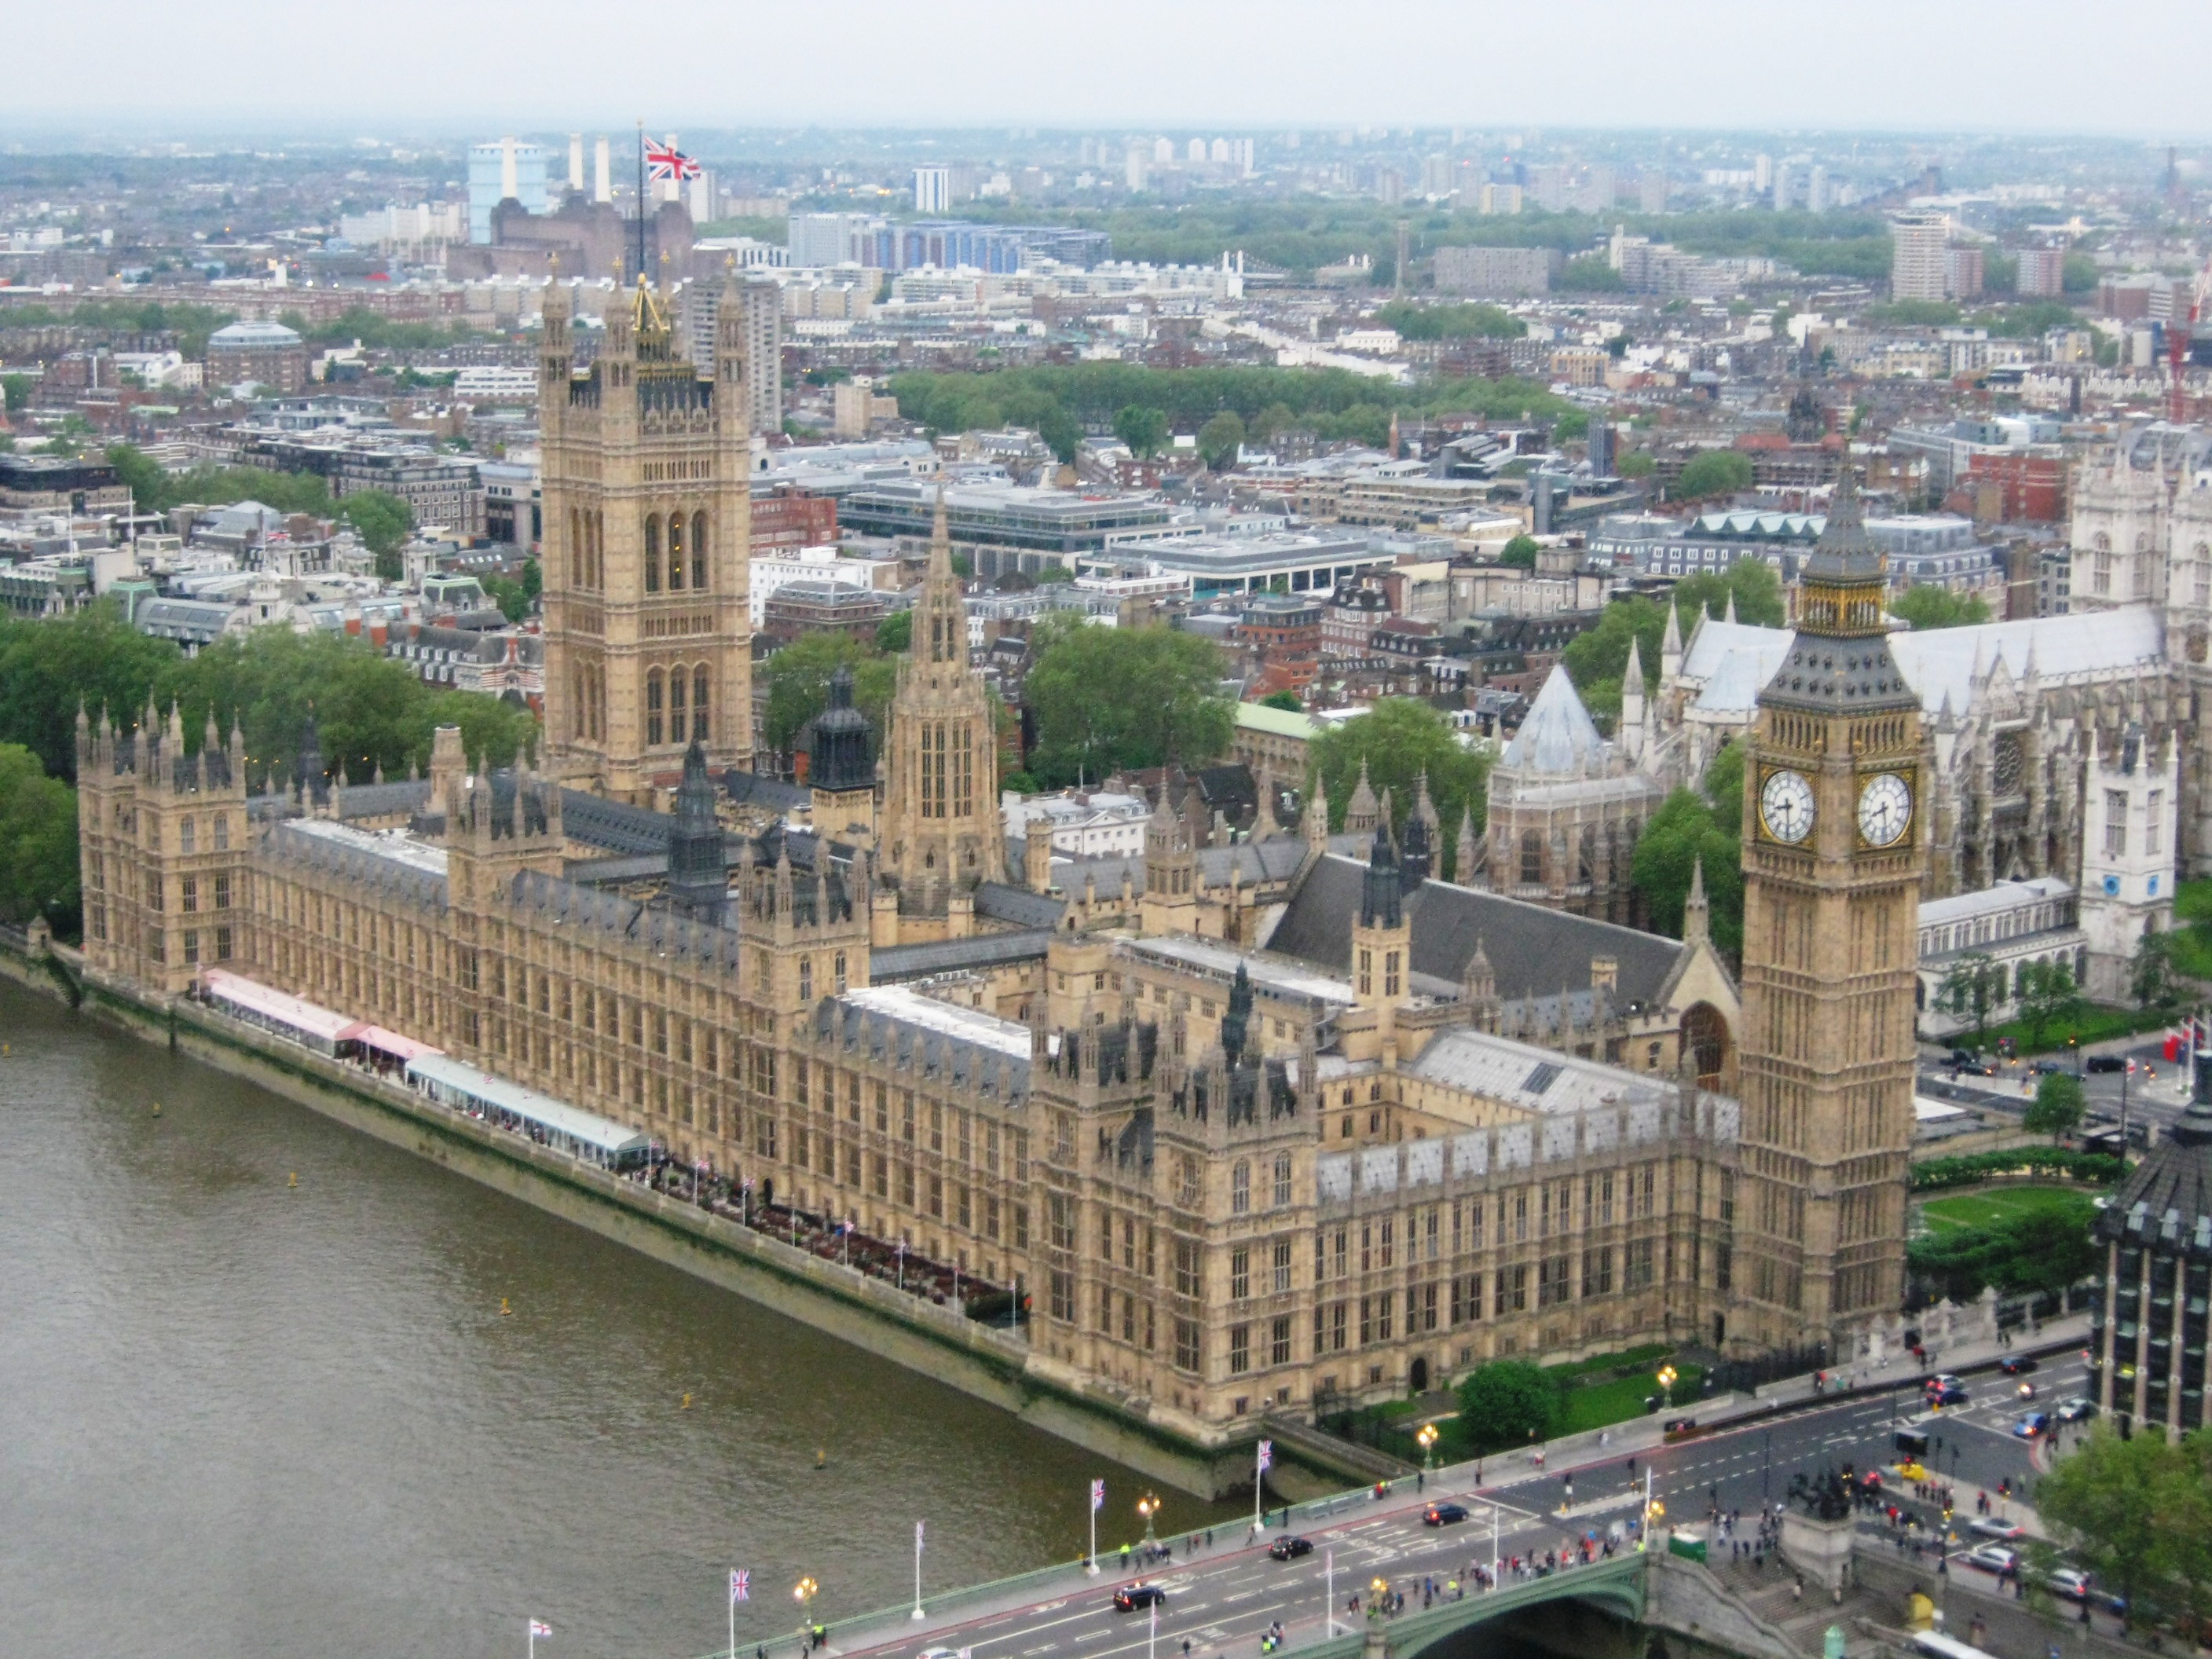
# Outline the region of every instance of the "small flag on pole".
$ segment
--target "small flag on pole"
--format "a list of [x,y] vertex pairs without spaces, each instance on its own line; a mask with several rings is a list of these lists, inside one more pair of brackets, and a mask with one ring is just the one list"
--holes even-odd
[[749,1571],[733,1570],[730,1576],[730,1598],[732,1605],[749,1600]]
[[529,1634],[532,1637],[549,1637],[553,1633],[550,1626],[532,1618],[529,1622]]
[[924,1522],[918,1520],[915,1523],[915,1540],[917,1547],[921,1547],[924,1540]]
[[648,177],[655,180],[687,181],[699,177],[702,169],[698,162],[674,148],[673,144],[656,143],[648,139],[645,142],[644,153]]
[[1091,1505],[1094,1511],[1103,1510],[1105,1499],[1105,1483],[1102,1478],[1091,1482]]
[[1263,1471],[1272,1467],[1273,1456],[1272,1440],[1263,1439],[1258,1443],[1257,1459],[1257,1467]]

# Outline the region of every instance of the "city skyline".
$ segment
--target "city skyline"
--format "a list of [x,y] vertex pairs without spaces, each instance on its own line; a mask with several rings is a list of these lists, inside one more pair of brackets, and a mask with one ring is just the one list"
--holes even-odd
[[[574,48],[599,27],[599,13],[559,3],[533,9],[526,26],[499,9],[461,12],[400,0],[369,34],[262,0],[222,0],[184,10],[131,0],[100,0],[86,7],[32,15],[19,27],[26,61],[64,61],[94,39],[131,39],[172,71],[110,127],[178,123],[252,131],[287,123],[434,122],[440,131],[490,120],[716,125],[850,123],[858,111],[872,125],[1195,123],[1214,127],[1528,124],[1696,131],[1725,86],[1728,129],[1916,130],[1938,114],[1946,130],[2118,134],[2184,143],[2207,131],[2191,99],[2188,50],[2144,54],[2122,75],[2077,78],[2040,103],[2021,88],[2047,86],[2051,47],[2079,18],[2050,3],[1946,8],[1944,35],[1974,58],[1969,75],[1929,35],[1927,13],[1889,0],[1841,18],[1832,9],[1729,1],[1702,10],[1693,31],[1670,13],[1594,0],[1534,14],[1436,6],[1410,8],[1403,27],[1347,32],[1340,13],[1304,0],[1214,7],[1199,17],[1146,0],[1122,10],[1113,32],[1053,33],[1005,0],[987,0],[957,32],[914,11],[871,3],[843,10],[833,54],[805,15],[678,4],[658,12],[670,50],[647,42],[627,69]],[[8,120],[19,129],[82,120],[81,100],[58,77],[22,88]],[[2153,4],[2135,32],[2180,46],[2206,39],[2205,24],[2179,4]],[[206,89],[252,84],[257,117],[244,117]]]

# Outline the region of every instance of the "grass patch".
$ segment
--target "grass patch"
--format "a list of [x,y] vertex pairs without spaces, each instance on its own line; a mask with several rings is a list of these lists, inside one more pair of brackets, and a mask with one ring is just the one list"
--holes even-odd
[[2161,1030],[2172,1022],[2173,1016],[2105,1005],[2090,1005],[2075,1020],[2045,1030],[2040,1047],[2032,1046],[2027,1028],[2018,1020],[1990,1024],[1978,1044],[1971,1028],[1948,1040],[1960,1046],[1994,1049],[1999,1037],[2012,1037],[2021,1054],[2063,1053],[2071,1036],[2085,1048],[2097,1042],[2148,1031]]
[[[1644,1373],[1593,1388],[1573,1389],[1567,1393],[1560,1433],[1570,1434],[1604,1427],[1644,1415],[1646,1397],[1661,1393],[1654,1376]],[[1680,1408],[1698,1400],[1703,1376],[1701,1367],[1682,1364],[1672,1394]]]
[[1926,1201],[1922,1206],[1923,1217],[1931,1231],[1942,1231],[1989,1226],[2008,1217],[2082,1202],[2084,1196],[2077,1188],[2033,1185],[2002,1188],[1981,1194],[1955,1195]]

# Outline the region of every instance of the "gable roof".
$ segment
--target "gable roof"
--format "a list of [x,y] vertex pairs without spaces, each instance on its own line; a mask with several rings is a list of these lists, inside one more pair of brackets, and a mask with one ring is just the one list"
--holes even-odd
[[1563,664],[1553,666],[1533,706],[1501,756],[1498,765],[1510,769],[1525,769],[1543,774],[1570,774],[1595,766],[1603,757],[1606,746]]
[[[1678,940],[1432,879],[1414,889],[1403,901],[1412,934],[1411,966],[1414,972],[1455,983],[1461,981],[1479,937],[1492,964],[1498,995],[1508,1000],[1589,988],[1592,958],[1611,955],[1618,963],[1616,1003],[1657,1004],[1685,945]],[[1334,854],[1318,862],[1290,902],[1266,949],[1338,971],[1349,970],[1352,924],[1359,903],[1364,865]]]

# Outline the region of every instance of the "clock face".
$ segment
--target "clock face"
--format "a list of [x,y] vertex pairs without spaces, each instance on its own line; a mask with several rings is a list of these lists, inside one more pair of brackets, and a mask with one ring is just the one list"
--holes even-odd
[[1803,841],[1812,830],[1816,810],[1813,788],[1803,775],[1787,769],[1770,773],[1761,790],[1759,799],[1759,817],[1768,834],[1776,840],[1792,846]]
[[1857,823],[1862,836],[1869,845],[1881,848],[1894,845],[1905,836],[1911,824],[1913,802],[1911,787],[1904,777],[1886,772],[1869,778],[1862,789],[1857,807]]

